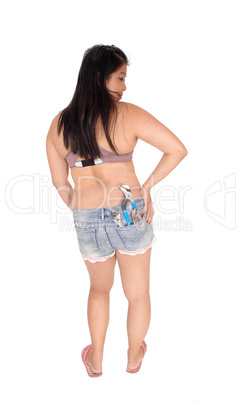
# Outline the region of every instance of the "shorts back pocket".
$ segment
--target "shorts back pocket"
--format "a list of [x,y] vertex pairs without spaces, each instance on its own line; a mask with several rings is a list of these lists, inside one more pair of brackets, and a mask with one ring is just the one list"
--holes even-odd
[[153,228],[151,224],[149,225],[147,224],[145,219],[142,219],[142,220],[136,223],[129,226],[117,227],[117,231],[122,240],[123,243],[127,250],[132,251],[136,251],[141,249],[147,245],[149,244],[153,237]]
[[79,248],[82,253],[86,255],[88,255],[99,250],[99,249],[96,237],[96,229],[94,228],[89,228],[82,225],[77,221],[74,221],[76,231],[78,240]]

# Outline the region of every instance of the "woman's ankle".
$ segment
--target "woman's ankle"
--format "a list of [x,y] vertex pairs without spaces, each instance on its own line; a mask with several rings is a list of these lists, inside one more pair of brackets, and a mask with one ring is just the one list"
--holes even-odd
[[[141,360],[144,354],[143,348],[140,344],[140,346],[136,346],[136,345],[134,346],[129,346],[128,353],[128,360],[129,364],[134,364],[140,360]],[[146,344],[144,340],[142,343],[143,344],[145,349],[146,349]]]
[[102,365],[103,353],[96,353],[93,347],[89,352],[86,359],[87,360],[87,364],[89,364],[89,365],[94,372],[98,372],[97,373],[102,371]]

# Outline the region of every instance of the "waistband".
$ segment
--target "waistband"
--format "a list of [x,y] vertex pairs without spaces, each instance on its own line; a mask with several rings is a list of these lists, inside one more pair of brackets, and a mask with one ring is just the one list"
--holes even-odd
[[[111,211],[115,211],[120,210],[118,211],[122,212],[122,209],[121,204],[119,204],[109,207],[100,208],[86,209],[75,209],[71,212],[73,212],[73,218],[78,218],[78,220],[84,219],[82,220],[84,221],[88,216],[88,220],[99,219],[103,220],[106,218],[110,218],[111,216]],[[144,196],[138,196],[140,197],[134,199],[134,203],[135,203],[137,208],[142,206],[144,202],[143,197]],[[131,212],[133,208],[131,202],[128,202],[126,206],[126,211]]]

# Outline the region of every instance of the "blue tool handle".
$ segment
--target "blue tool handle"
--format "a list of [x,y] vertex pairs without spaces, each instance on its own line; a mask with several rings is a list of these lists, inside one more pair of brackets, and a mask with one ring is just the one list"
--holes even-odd
[[123,211],[123,212],[125,216],[127,223],[128,226],[131,225],[128,214],[126,210]]
[[132,203],[133,209],[137,208],[135,203]]

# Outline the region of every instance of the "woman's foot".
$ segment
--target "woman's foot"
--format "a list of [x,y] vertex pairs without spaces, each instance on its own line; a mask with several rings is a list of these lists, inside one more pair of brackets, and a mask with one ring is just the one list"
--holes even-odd
[[94,377],[102,375],[102,368],[100,363],[97,363],[93,357],[93,350],[92,345],[87,345],[82,351],[82,359],[87,371],[90,376]]
[[136,356],[130,356],[129,351],[128,352],[128,362],[127,369],[126,371],[130,373],[135,373],[139,371],[141,367],[142,361],[147,350],[147,345],[144,340]]

